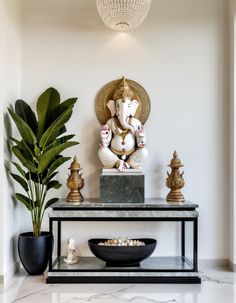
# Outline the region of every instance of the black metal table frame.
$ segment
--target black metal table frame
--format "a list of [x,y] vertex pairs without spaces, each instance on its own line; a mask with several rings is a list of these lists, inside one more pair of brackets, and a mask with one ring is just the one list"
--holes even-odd
[[[69,270],[53,269],[58,259],[61,255],[61,223],[64,221],[131,221],[138,221],[155,222],[159,221],[170,222],[181,222],[181,256],[193,269],[186,269],[178,270],[174,269],[162,270],[153,270],[159,272],[198,272],[198,216],[194,217],[167,217],[169,218],[161,217],[55,217],[49,217],[49,230],[51,235],[50,248],[49,268],[49,272],[75,272],[78,270]],[[182,277],[177,276],[165,277],[135,277],[103,277],[101,282],[101,278],[97,277],[47,277],[47,283],[118,283],[201,283],[201,279],[197,276]],[[185,222],[193,222],[193,262],[190,261],[185,255]],[[57,222],[57,257],[53,262],[53,222]],[[122,269],[117,269],[116,272],[122,271]],[[177,211],[183,209],[175,209]]]

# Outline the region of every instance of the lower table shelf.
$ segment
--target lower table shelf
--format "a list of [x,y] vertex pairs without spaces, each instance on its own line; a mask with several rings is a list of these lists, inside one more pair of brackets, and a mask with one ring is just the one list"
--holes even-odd
[[140,267],[106,267],[104,262],[94,257],[80,257],[78,264],[69,265],[62,260],[66,257],[59,257],[54,262],[52,271],[48,272],[47,283],[202,283],[198,272],[194,272],[192,264],[186,257],[152,257],[140,263]]
[[[51,205],[52,210],[49,214],[49,230],[51,234],[49,266],[48,275],[46,281],[48,283],[201,283],[198,271],[198,212],[196,209],[199,205],[186,201],[183,203],[168,202],[164,199],[155,198],[150,200],[146,198],[145,203],[104,203],[98,202],[90,203],[89,201],[77,204],[70,204],[63,200]],[[175,222],[180,224],[180,248],[179,257],[152,257],[140,263],[140,267],[106,267],[105,263],[93,257],[81,257],[78,264],[72,265],[68,265],[63,261],[63,257],[58,257],[54,262],[53,255],[61,256],[61,230],[64,222],[117,222],[117,224],[123,222],[141,222],[145,225],[145,222]],[[192,227],[192,245],[191,261],[185,257],[186,253],[186,247],[185,243],[186,237],[185,233],[186,223],[191,223]],[[57,244],[53,251],[53,238],[55,238]]]

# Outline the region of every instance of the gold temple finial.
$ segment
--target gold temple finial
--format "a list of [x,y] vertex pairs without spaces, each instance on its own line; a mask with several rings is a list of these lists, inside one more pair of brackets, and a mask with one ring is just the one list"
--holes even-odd
[[167,166],[178,168],[183,167],[183,166],[179,158],[178,159],[178,155],[176,151],[174,151],[173,155],[173,159],[172,159],[170,164]]
[[67,180],[67,186],[70,190],[70,191],[67,197],[67,201],[70,202],[81,202],[84,200],[82,195],[80,191],[83,188],[84,184],[84,180],[81,173],[82,168],[81,168],[76,156],[75,155],[73,161],[71,164],[69,170],[70,168],[70,174]]
[[77,159],[77,156],[74,156],[73,162],[71,164],[69,168],[71,171],[77,171],[81,170],[80,164],[79,163]]
[[171,167],[171,171],[170,175],[167,171],[168,176],[166,180],[166,184],[169,189],[170,187],[170,191],[167,196],[167,201],[172,202],[184,202],[185,200],[183,195],[181,191],[185,184],[183,177],[183,173],[180,173],[179,168],[183,166],[180,160],[176,151],[174,151],[172,160],[168,166]]

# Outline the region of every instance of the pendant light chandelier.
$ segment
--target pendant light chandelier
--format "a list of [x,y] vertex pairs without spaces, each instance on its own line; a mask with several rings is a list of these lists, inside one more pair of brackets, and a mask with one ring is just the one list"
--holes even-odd
[[151,4],[151,0],[97,0],[97,5],[98,11],[104,23],[109,27],[114,30],[122,31],[129,30],[133,29],[137,27],[143,22],[147,15]]

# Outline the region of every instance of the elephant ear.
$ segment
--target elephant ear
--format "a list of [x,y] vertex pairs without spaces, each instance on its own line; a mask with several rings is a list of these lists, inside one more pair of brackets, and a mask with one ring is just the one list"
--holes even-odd
[[139,105],[138,101],[136,100],[132,100],[130,107],[130,114],[131,116],[135,116],[136,111]]
[[111,113],[112,118],[116,113],[116,105],[114,100],[109,100],[106,105],[107,105],[107,106],[109,109]]

